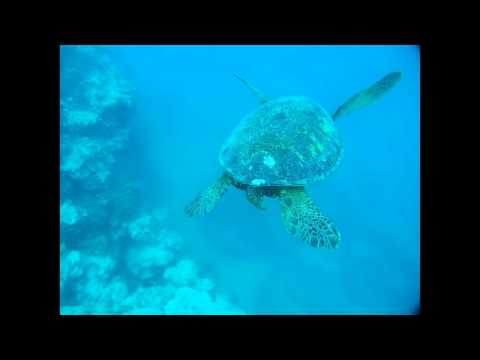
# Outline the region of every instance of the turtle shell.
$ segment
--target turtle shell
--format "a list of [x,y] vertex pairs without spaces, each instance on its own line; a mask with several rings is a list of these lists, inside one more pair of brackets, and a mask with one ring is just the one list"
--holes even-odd
[[338,165],[342,157],[343,151],[342,143],[331,117],[322,107],[312,100],[301,96],[292,96],[279,98],[265,103],[259,108],[245,117],[233,131],[220,150],[219,161],[229,174],[241,183],[257,186],[302,186],[322,179],[333,171]]

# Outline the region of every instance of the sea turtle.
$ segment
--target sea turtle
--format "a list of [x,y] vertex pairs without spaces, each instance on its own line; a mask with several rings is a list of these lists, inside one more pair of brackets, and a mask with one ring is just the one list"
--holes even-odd
[[314,247],[337,248],[340,241],[340,233],[334,224],[320,212],[305,190],[305,186],[324,178],[337,168],[343,153],[342,143],[334,124],[337,119],[365,106],[370,105],[387,93],[399,80],[400,80],[401,72],[391,72],[366,89],[357,93],[340,106],[332,116],[313,100],[302,96],[289,96],[272,99],[267,97],[240,76],[234,75],[257,96],[260,102],[260,107],[245,117],[233,131],[220,150],[219,161],[225,171],[216,182],[204,190],[184,209],[188,216],[203,215],[213,210],[231,185],[245,191],[248,201],[260,209],[264,209],[263,196],[276,198],[280,201],[282,218],[288,232]]

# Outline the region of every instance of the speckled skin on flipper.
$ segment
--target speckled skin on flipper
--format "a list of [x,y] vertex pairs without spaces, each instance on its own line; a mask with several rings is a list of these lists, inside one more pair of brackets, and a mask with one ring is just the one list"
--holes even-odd
[[359,92],[348,99],[337,109],[332,117],[335,120],[352,112],[373,104],[381,98],[393,88],[397,84],[401,77],[401,72],[391,72],[365,90]]
[[226,191],[227,191],[228,187],[232,184],[231,177],[226,174],[224,174],[213,184],[208,187],[197,196],[185,209],[186,214],[191,217],[197,215],[204,215],[212,211],[216,207]]
[[340,233],[334,224],[326,217],[322,214],[302,187],[292,188],[280,190],[281,212],[283,221],[289,233],[305,242],[308,245],[315,247],[338,248],[341,238]]
[[262,210],[266,210],[266,208],[263,203],[264,193],[261,187],[248,186],[245,190],[247,200],[257,208]]

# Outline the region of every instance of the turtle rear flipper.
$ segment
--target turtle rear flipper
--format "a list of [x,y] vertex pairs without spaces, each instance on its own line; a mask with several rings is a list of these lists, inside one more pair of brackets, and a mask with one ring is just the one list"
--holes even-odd
[[351,97],[340,106],[333,115],[332,117],[335,121],[340,117],[348,114],[351,112],[373,104],[387,93],[397,84],[401,77],[401,72],[391,72],[365,90],[359,92]]
[[213,184],[199,194],[197,196],[185,209],[186,214],[191,217],[197,215],[204,215],[212,211],[218,204],[226,191],[231,184],[231,178],[226,174],[224,174]]
[[293,187],[280,191],[281,210],[283,221],[288,231],[294,236],[300,239],[309,245],[315,247],[321,247],[334,248],[338,247],[340,240],[340,234],[335,225],[326,217],[322,214],[302,187]]
[[266,208],[263,203],[264,194],[262,189],[258,187],[248,186],[246,189],[246,194],[247,200],[257,208],[262,210],[266,210]]

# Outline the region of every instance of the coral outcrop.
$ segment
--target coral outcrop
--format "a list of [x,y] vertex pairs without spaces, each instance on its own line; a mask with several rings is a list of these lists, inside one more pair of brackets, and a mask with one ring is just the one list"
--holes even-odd
[[60,313],[64,315],[85,314],[244,314],[241,310],[232,305],[228,299],[216,290],[214,282],[202,274],[202,267],[191,258],[187,258],[182,249],[182,236],[167,224],[168,215],[165,209],[152,209],[141,205],[139,191],[142,181],[133,174],[118,170],[125,158],[121,156],[129,145],[130,133],[130,124],[134,119],[134,99],[132,86],[126,81],[102,47],[88,46],[63,46],[61,52],[61,100],[60,177],[61,196],[60,203],[60,283],[61,303]]

